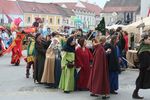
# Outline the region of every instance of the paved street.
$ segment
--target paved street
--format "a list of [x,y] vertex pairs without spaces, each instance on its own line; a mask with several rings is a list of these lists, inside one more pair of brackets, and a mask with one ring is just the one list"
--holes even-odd
[[[0,100],[101,100],[101,97],[97,98],[93,97],[90,97],[90,93],[88,92],[73,92],[70,94],[65,94],[61,91],[57,89],[49,89],[44,86],[45,85],[34,84],[32,77],[31,77],[28,79],[25,78],[25,63],[22,59],[20,66],[14,66],[10,65],[10,54],[9,54],[2,57],[0,57]],[[117,95],[111,95],[110,98],[111,96],[110,100],[132,100],[131,95],[135,86],[134,83],[136,78],[138,74],[138,71],[136,70],[127,70],[120,75],[120,85],[119,94]],[[146,98],[143,100],[150,100],[150,90],[142,90],[141,89],[140,94]]]

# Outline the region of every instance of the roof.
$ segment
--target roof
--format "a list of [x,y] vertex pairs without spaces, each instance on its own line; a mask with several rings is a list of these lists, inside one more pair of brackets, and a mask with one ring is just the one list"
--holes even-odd
[[56,3],[59,4],[61,6],[66,5],[67,8],[71,10],[79,10],[90,11],[84,7],[80,7],[76,5],[78,4],[74,2],[66,2],[68,3],[63,2],[61,3]]
[[74,16],[75,15],[73,11],[69,9],[61,7],[60,5],[56,4],[55,5],[59,12],[60,13],[64,16],[67,17]]
[[16,15],[21,14],[22,14],[22,12],[20,8],[17,3],[18,2],[5,0],[0,0],[0,13],[13,14],[18,14]]
[[126,12],[131,11],[132,12],[137,11],[139,7],[137,6],[133,7],[135,6],[131,7],[133,6],[129,7],[109,7],[103,8],[105,9],[101,12],[105,13],[118,12]]
[[101,9],[98,5],[85,2],[82,2],[86,7],[89,11],[95,12],[96,15],[100,15],[101,10],[102,12],[102,7]]
[[120,12],[133,11],[137,11],[140,7],[141,0],[109,0],[111,1],[107,1],[102,12],[108,13],[111,12]]
[[[94,12],[96,15],[100,15],[100,13],[102,10],[98,5],[85,2],[77,2],[77,3],[75,2],[65,2],[67,3],[63,2],[61,3],[56,3],[62,6],[66,5],[65,6],[69,9],[74,10],[82,10],[90,12]],[[81,6],[77,6],[80,4],[77,4],[80,3],[84,5],[80,7]]]
[[55,5],[50,3],[51,4],[45,3],[41,3],[33,2],[19,1],[18,2],[21,8],[24,13],[32,13],[47,14],[60,14],[58,10],[56,9]]
[[56,4],[52,3],[44,3],[30,2],[22,1],[18,1],[19,4],[24,13],[31,13],[46,14],[56,14],[66,16],[71,16],[75,14],[70,10],[66,10],[65,8],[63,8],[60,6]]

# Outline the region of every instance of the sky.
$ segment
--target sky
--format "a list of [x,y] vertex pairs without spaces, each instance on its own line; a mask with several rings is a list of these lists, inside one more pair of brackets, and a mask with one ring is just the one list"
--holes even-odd
[[[50,2],[75,2],[80,1],[78,0],[23,0],[26,1],[30,1],[43,2],[45,3]],[[101,7],[103,7],[107,0],[80,0],[81,1],[87,1],[91,3],[95,3]]]

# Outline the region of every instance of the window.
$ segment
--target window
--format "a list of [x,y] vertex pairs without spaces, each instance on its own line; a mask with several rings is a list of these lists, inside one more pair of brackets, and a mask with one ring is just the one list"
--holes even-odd
[[69,22],[70,21],[66,20],[66,23],[69,24]]
[[53,22],[52,18],[50,18],[50,24],[54,23]]
[[59,20],[58,18],[57,23],[60,24],[60,19]]
[[31,22],[31,18],[29,16],[27,19],[27,23],[30,23]]
[[45,22],[45,18],[42,18],[42,22],[44,23]]

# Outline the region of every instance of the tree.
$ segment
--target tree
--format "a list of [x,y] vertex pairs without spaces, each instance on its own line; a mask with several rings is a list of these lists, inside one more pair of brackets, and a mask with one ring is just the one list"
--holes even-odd
[[104,16],[102,19],[95,29],[96,30],[102,33],[102,35],[105,35],[106,33],[105,25],[105,21]]

